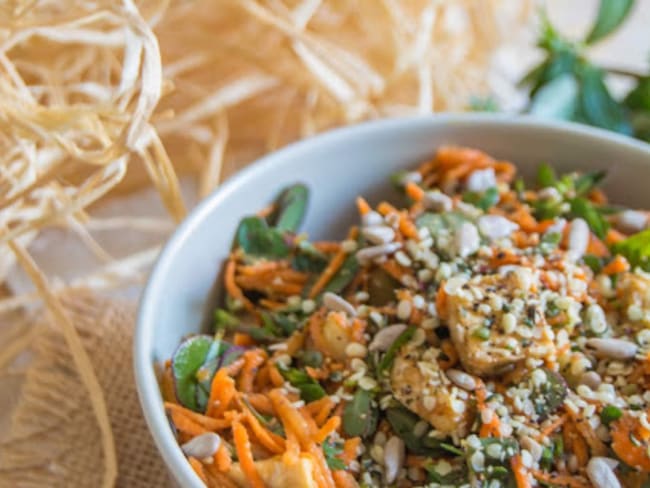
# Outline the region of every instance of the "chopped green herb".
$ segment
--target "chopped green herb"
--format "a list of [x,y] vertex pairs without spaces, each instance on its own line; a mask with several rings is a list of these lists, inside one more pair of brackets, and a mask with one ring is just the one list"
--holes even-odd
[[602,410],[600,416],[602,422],[607,425],[621,418],[623,413],[621,409],[615,406],[611,405],[606,405]]
[[465,192],[463,195],[463,201],[471,204],[485,211],[486,211],[498,203],[499,199],[499,192],[497,188],[493,187],[488,189],[483,192]]
[[490,335],[490,331],[488,328],[484,327],[479,327],[473,331],[472,336],[483,341],[487,341],[489,339]]
[[626,239],[615,244],[612,249],[614,253],[624,256],[630,263],[632,267],[639,267],[647,271],[650,271],[650,229],[647,229],[631,236]]
[[550,187],[556,185],[557,178],[554,170],[549,164],[544,163],[539,166],[537,174],[537,184],[542,188]]
[[319,382],[312,378],[304,371],[293,368],[286,368],[280,367],[279,370],[281,374],[289,383],[300,391],[301,399],[308,403],[319,399],[326,396],[326,392],[320,384]]
[[401,347],[411,340],[415,332],[416,328],[412,326],[410,326],[400,334],[386,352],[378,364],[377,370],[380,374],[382,373],[391,367],[395,357]]
[[328,467],[333,470],[342,470],[346,469],[346,465],[344,461],[339,457],[343,451],[343,447],[341,442],[333,442],[329,437],[322,445],[323,452],[327,463]]
[[569,200],[571,216],[575,218],[576,217],[583,218],[586,222],[594,234],[600,239],[604,239],[610,226],[607,221],[594,205],[587,199],[581,197],[577,197]]
[[599,274],[602,269],[604,264],[602,258],[591,254],[583,255],[583,263],[587,266],[592,270],[594,274]]

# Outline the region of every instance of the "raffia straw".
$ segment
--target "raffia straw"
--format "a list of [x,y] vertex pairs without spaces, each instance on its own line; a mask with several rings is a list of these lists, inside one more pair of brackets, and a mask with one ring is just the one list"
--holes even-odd
[[78,373],[84,386],[88,392],[93,410],[96,416],[101,435],[105,469],[102,486],[106,488],[113,487],[117,478],[117,461],[114,440],[103,392],[100,386],[87,353],[83,346],[80,338],[66,314],[63,306],[51,289],[46,278],[31,257],[22,246],[10,240],[9,246],[20,264],[33,281],[39,293],[44,300],[56,323],[61,329],[74,361]]

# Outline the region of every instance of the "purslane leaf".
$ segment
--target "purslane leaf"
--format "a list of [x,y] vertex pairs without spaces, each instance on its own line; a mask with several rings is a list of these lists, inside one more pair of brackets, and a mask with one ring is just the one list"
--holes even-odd
[[602,39],[610,34],[619,27],[629,14],[635,2],[634,0],[601,0],[596,20],[591,30],[586,39],[587,44],[591,44]]

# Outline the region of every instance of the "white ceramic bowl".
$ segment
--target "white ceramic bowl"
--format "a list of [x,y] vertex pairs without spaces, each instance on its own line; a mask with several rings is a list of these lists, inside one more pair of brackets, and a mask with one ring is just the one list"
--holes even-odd
[[304,228],[314,238],[342,237],[345,229],[356,219],[354,196],[365,195],[372,204],[392,192],[387,182],[390,174],[401,168],[410,168],[430,157],[441,144],[456,144],[478,148],[496,157],[511,160],[524,176],[531,176],[539,163],[546,162],[563,171],[602,168],[610,170],[604,186],[614,201],[633,206],[650,208],[650,146],[626,137],[576,124],[552,123],[521,117],[481,114],[435,116],[379,121],[333,131],[295,144],[262,159],[231,178],[199,205],[179,227],[163,251],[151,275],[141,301],[134,346],[134,363],[137,386],[144,415],[157,445],[174,478],[183,486],[200,488],[203,484],[193,472],[176,443],[165,415],[153,364],[168,359],[183,336],[200,330],[223,262],[227,256],[238,221],[268,204],[285,185],[299,181],[306,183],[312,192]]

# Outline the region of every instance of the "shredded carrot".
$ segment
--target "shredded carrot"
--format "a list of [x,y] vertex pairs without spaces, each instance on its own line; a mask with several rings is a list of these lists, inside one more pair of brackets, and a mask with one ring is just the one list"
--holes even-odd
[[405,187],[406,194],[413,200],[417,202],[421,201],[424,196],[424,190],[419,186],[413,182],[409,181]]
[[329,396],[324,396],[319,399],[306,404],[305,407],[309,412],[312,416],[316,416],[326,405],[333,404],[333,402]]
[[226,369],[229,376],[233,377],[237,375],[243,366],[244,362],[243,358],[239,358],[224,368]]
[[358,484],[352,475],[348,472],[344,470],[337,470],[332,472],[336,488],[358,488]]
[[245,297],[242,291],[237,285],[235,280],[236,264],[234,258],[231,256],[228,260],[225,268],[224,281],[227,293],[234,299],[242,303],[245,308],[251,312],[256,313],[256,309],[252,302]]
[[266,395],[262,393],[250,393],[245,396],[249,402],[254,409],[263,414],[273,414],[273,409],[271,403]]
[[261,478],[256,468],[255,463],[251,449],[250,441],[245,427],[238,421],[234,421],[232,426],[234,445],[241,468],[252,488],[264,488],[265,484]]
[[517,454],[511,458],[511,464],[515,477],[516,484],[517,488],[530,488],[531,484],[528,475],[524,466],[523,465],[521,455]]
[[207,483],[208,481],[204,468],[201,462],[197,459],[191,456],[188,459],[189,463],[194,471],[204,483]]
[[605,243],[610,246],[625,239],[626,237],[625,235],[618,231],[614,229],[609,229],[606,235],[605,239]]
[[278,370],[276,365],[275,364],[270,362],[269,365],[269,375],[271,382],[273,386],[278,387],[282,386],[284,383],[284,379]]
[[629,437],[634,436],[641,439],[649,434],[640,424],[638,420],[629,415],[625,415],[620,419],[614,422],[611,429],[612,441],[612,449],[621,460],[627,464],[646,473],[650,471],[650,457],[648,454],[647,447],[633,443]]
[[[177,413],[194,423],[198,425],[204,429],[203,432],[207,430],[212,431],[217,431],[229,427],[230,423],[222,419],[215,419],[192,411],[180,405],[172,403],[166,402],[163,404],[167,410],[171,411],[174,421],[179,417],[173,415]],[[183,430],[182,428],[177,425],[178,430]]]
[[220,368],[212,380],[206,415],[213,417],[218,418],[228,409],[229,405],[236,393],[234,381],[228,374],[227,368]]
[[334,253],[340,251],[342,245],[338,242],[332,241],[319,241],[312,244],[318,250],[324,253]]
[[254,435],[262,446],[263,446],[272,453],[277,454],[284,452],[285,448],[285,440],[277,435],[267,430],[251,412],[247,408],[244,411],[244,417],[251,429]]
[[537,470],[532,470],[533,476],[538,480],[556,486],[564,486],[572,488],[589,488],[593,485],[584,481],[574,475],[564,475],[552,474]]
[[445,290],[445,286],[446,282],[444,281],[440,283],[438,290],[436,294],[435,303],[437,312],[439,317],[443,319],[447,318],[447,295]]
[[479,434],[481,438],[491,437],[500,437],[500,420],[497,414],[495,412],[491,418],[490,422],[482,424],[480,430]]
[[314,436],[314,441],[317,443],[321,443],[325,441],[329,435],[333,432],[338,429],[341,424],[341,418],[337,416],[333,416],[322,426]]
[[356,317],[352,324],[350,333],[350,337],[352,341],[360,343],[365,343],[366,341],[364,337],[364,333],[368,323],[364,320]]
[[406,237],[413,240],[419,240],[420,238],[417,227],[407,213],[402,212],[400,213],[399,228],[400,232]]
[[285,427],[285,432],[290,430],[294,433],[302,448],[306,450],[313,442],[311,439],[311,428],[301,413],[297,410],[280,390],[276,389],[269,392],[269,397],[277,414]]
[[189,418],[180,411],[178,410],[171,410],[170,413],[171,420],[177,430],[190,436],[194,437],[202,434],[208,431],[204,427]]
[[592,233],[591,232],[586,252],[593,255],[600,257],[604,257],[609,255],[609,250],[605,244]]
[[535,232],[538,227],[538,224],[536,220],[531,214],[527,206],[522,206],[509,216],[510,220],[512,220],[518,224],[523,231],[530,233]]
[[230,470],[232,463],[230,452],[228,448],[224,442],[222,442],[214,457],[214,461],[216,464],[219,471],[223,472],[227,472]]
[[323,406],[314,417],[315,422],[319,425],[323,425],[328,417],[331,413],[335,406],[334,402],[330,400],[327,404],[323,405]]
[[377,206],[377,210],[381,215],[386,216],[390,214],[397,214],[398,212],[396,208],[387,202],[383,201]]
[[413,271],[405,267],[400,265],[396,260],[392,259],[388,259],[382,263],[381,262],[381,267],[393,278],[401,283],[402,279],[406,276],[413,276]]
[[361,437],[354,437],[345,440],[342,453],[341,458],[346,464],[348,464],[357,458],[358,452],[359,447],[361,443]]
[[248,334],[236,332],[233,337],[233,344],[237,346],[241,346],[243,347],[250,346],[255,344],[255,341]]
[[562,415],[550,423],[541,430],[540,435],[540,440],[550,435],[563,425],[567,418],[567,415]]
[[618,254],[614,259],[607,264],[602,270],[602,273],[609,275],[612,275],[626,272],[630,270],[630,265],[626,258]]
[[262,365],[265,360],[266,356],[262,349],[253,349],[246,351],[243,355],[244,361],[244,365],[238,379],[238,386],[240,391],[247,393],[252,390],[255,376],[260,365]]
[[348,254],[343,250],[341,250],[335,254],[312,287],[309,293],[309,298],[315,298],[322,290],[340,268],[343,264]]
[[359,196],[356,200],[358,211],[361,216],[365,215],[372,210],[370,206],[364,198]]

